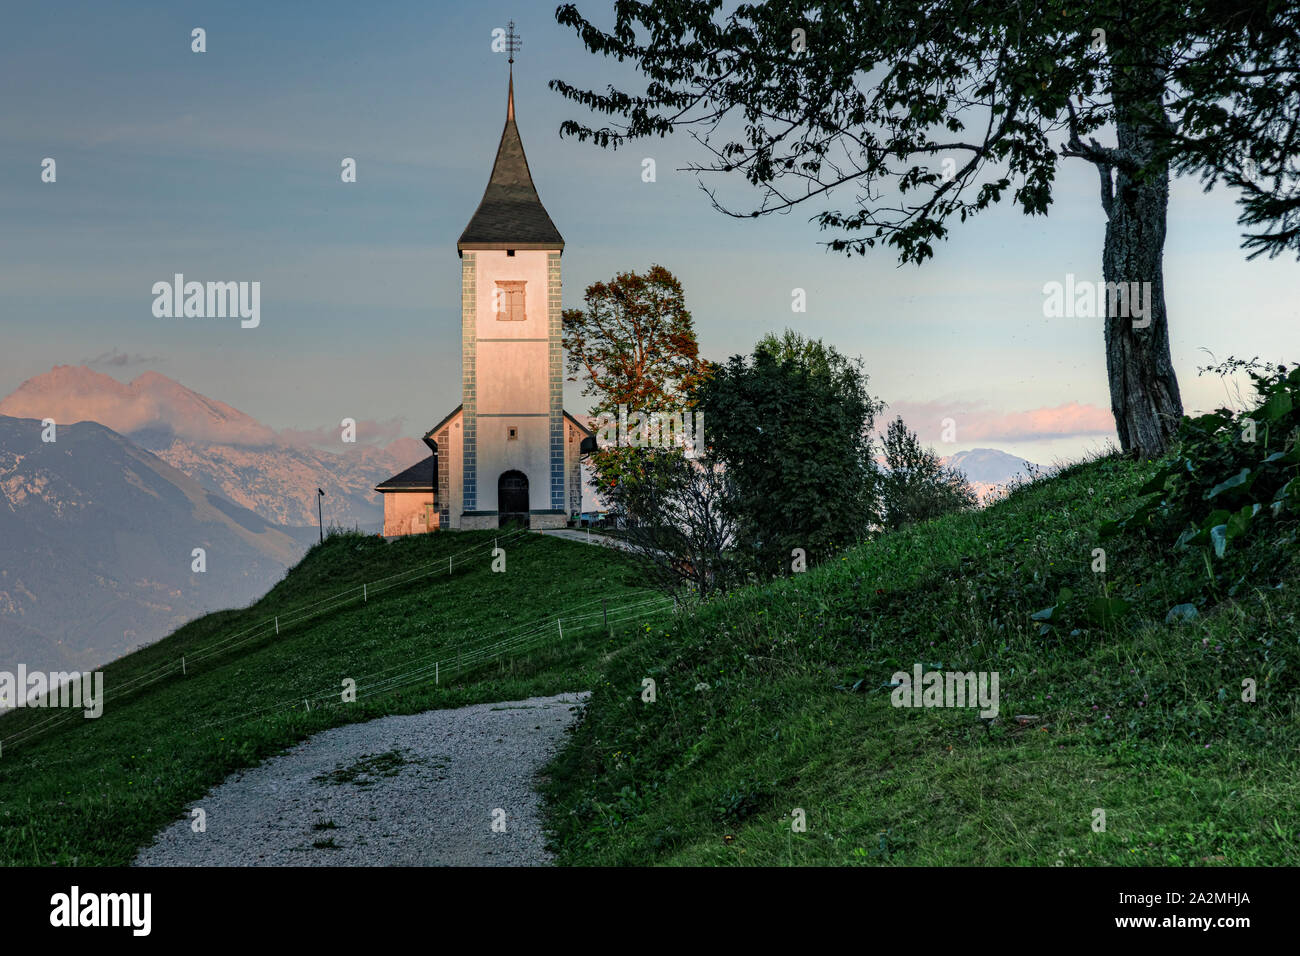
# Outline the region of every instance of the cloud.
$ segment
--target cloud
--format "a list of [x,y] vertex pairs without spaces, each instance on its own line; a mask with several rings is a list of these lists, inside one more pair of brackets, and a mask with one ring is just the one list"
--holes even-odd
[[[418,461],[429,453],[423,443],[406,435],[405,420],[399,417],[381,421],[365,419],[356,422],[355,443],[342,442],[343,427],[338,423],[307,429],[272,429],[225,403],[206,397],[155,371],[145,371],[127,385],[86,366],[57,366],[49,372],[28,380],[0,402],[0,415],[34,419],[53,418],[61,424],[93,420],[127,436],[147,431],[169,435],[184,440],[256,448],[280,445],[372,458]],[[119,366],[129,364],[133,357],[115,350],[99,358]]]
[[51,417],[61,424],[92,420],[127,436],[145,430],[172,434],[182,439],[254,446],[270,443],[276,437],[274,431],[232,407],[192,391],[157,372],[146,371],[127,385],[85,366],[57,366],[49,372],[28,380],[0,402],[0,414],[37,419]]
[[[342,442],[342,425],[338,424],[309,429],[283,429],[276,432],[276,439],[285,444],[296,446],[307,446],[335,452],[346,451],[351,445]],[[403,418],[394,418],[386,421],[360,420],[356,422],[356,446],[381,446],[386,445],[402,437],[405,430]]]
[[899,414],[923,442],[940,442],[943,437],[945,419],[952,419],[956,434],[952,440],[961,443],[980,441],[1021,442],[1095,435],[1115,435],[1114,419],[1109,411],[1094,405],[1071,402],[1054,407],[1011,412],[990,409],[978,402],[903,402],[892,404],[877,424],[882,429]]
[[154,363],[161,361],[158,357],[145,355],[137,353],[122,353],[115,348],[110,352],[106,352],[94,358],[83,359],[80,364],[91,368],[110,367],[127,367],[135,365]]

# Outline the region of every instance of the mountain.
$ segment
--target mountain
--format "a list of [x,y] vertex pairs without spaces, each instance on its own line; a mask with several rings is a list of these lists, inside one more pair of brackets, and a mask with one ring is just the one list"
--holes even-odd
[[132,439],[174,467],[240,505],[278,524],[316,528],[317,522],[316,488],[323,488],[327,493],[322,503],[324,523],[374,532],[382,530],[383,510],[381,496],[372,490],[378,483],[430,454],[421,442],[412,461],[384,449],[361,446],[351,455],[327,453],[310,447],[285,445],[256,447],[198,442],[176,438],[166,441],[154,441],[147,435],[132,435]]
[[[86,669],[101,665],[133,648],[153,642],[204,611],[241,606],[265,593],[303,553],[306,545],[258,515],[218,495],[107,427],[91,422],[57,426],[56,442],[43,443],[41,421],[0,416],[0,669],[12,670],[19,662],[34,670]],[[206,571],[192,570],[194,548],[204,548]]]
[[29,379],[0,403],[0,415],[34,419],[53,418],[58,424],[95,421],[125,436],[207,488],[279,525],[312,526],[317,524],[316,487],[325,489],[325,523],[378,531],[382,524],[382,499],[372,488],[384,479],[429,455],[426,447],[414,438],[399,439],[383,446],[341,443],[337,430],[329,436],[340,450],[334,453],[312,446],[325,436],[279,433],[231,406],[202,395],[155,371],[145,372],[127,384],[82,366],[57,366],[49,372]]
[[1027,478],[1032,470],[1040,467],[1030,462],[996,449],[977,448],[955,454],[942,460],[943,464],[964,474],[983,502],[1001,486],[1018,477]]

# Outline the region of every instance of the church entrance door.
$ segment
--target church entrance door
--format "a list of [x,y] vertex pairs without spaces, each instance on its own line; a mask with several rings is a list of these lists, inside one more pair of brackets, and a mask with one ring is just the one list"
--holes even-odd
[[498,504],[499,526],[503,527],[518,522],[528,525],[529,519],[529,489],[527,476],[520,471],[512,470],[502,474],[498,481]]

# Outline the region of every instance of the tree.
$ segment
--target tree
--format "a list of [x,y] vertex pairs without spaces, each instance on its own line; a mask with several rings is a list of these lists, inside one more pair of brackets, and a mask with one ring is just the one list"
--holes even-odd
[[699,390],[699,402],[707,419],[706,444],[727,473],[733,492],[727,504],[736,521],[737,548],[751,570],[768,577],[790,569],[793,549],[801,548],[809,561],[824,559],[865,536],[875,517],[875,467],[871,455],[871,433],[875,416],[883,406],[869,395],[861,361],[848,359],[829,346],[789,331],[781,338],[769,335],[757,344],[750,359],[736,355],[717,368]]
[[1243,247],[1251,250],[1248,260],[1266,253],[1271,259],[1289,248],[1300,258],[1300,3],[1271,0],[1217,0],[1201,5],[1199,32],[1206,37],[1204,53],[1179,63],[1174,70],[1175,85],[1183,102],[1183,124],[1169,129],[1167,146],[1180,172],[1199,174],[1207,190],[1221,180],[1241,192],[1239,225],[1260,231],[1245,233]]
[[[585,290],[585,309],[567,309],[562,314],[562,335],[570,381],[585,375],[583,394],[595,398],[590,414],[621,419],[620,406],[640,414],[665,412],[676,403],[680,412],[692,406],[692,394],[708,370],[708,363],[700,358],[692,321],[680,283],[667,269],[655,264],[644,274],[621,272],[608,282],[595,282]],[[603,499],[619,483],[630,494],[631,484],[644,475],[636,448],[601,447],[589,458]]]
[[623,532],[624,544],[639,558],[651,584],[672,594],[684,589],[704,598],[727,590],[744,579],[732,552],[735,536],[735,520],[727,504],[733,492],[727,471],[709,455],[690,459],[679,449],[630,448],[623,478],[602,493]]
[[[612,129],[566,120],[560,132],[607,147],[685,126],[712,158],[690,168],[698,174],[738,174],[760,190],[761,201],[747,212],[730,209],[705,188],[716,208],[733,216],[756,216],[821,204],[813,218],[835,234],[829,248],[862,254],[880,242],[895,248],[901,262],[926,260],[954,217],[962,221],[1010,195],[1028,215],[1048,212],[1058,160],[1065,157],[1089,161],[1099,173],[1101,205],[1106,218],[1101,271],[1110,288],[1149,289],[1148,314],[1136,322],[1118,295],[1104,297],[1104,331],[1111,404],[1122,449],[1147,456],[1162,453],[1181,420],[1182,402],[1170,355],[1162,267],[1171,162],[1180,170],[1215,168],[1215,149],[1190,150],[1179,130],[1208,145],[1225,129],[1238,143],[1265,126],[1285,144],[1296,127],[1266,121],[1279,106],[1258,95],[1218,107],[1246,84],[1292,21],[1298,0],[1246,0],[1265,26],[1252,31],[1225,17],[1225,0],[1168,0],[1022,3],[1017,0],[786,0],[742,5],[720,19],[721,1],[663,0],[657,4],[616,3],[613,29],[602,31],[567,3],[556,10],[557,22],[574,28],[590,52],[634,62],[648,79],[644,93],[594,92],[553,79],[551,87],[578,104],[626,122]],[[832,190],[853,188],[855,202],[840,209],[829,205]],[[1261,217],[1296,209],[1264,201],[1252,208]],[[1091,133],[1112,126],[1115,145],[1102,145]]]
[[691,316],[686,307],[681,283],[665,268],[654,264],[644,275],[633,272],[621,272],[608,282],[595,282],[585,290],[585,309],[566,309],[562,314],[562,335],[570,381],[576,381],[579,373],[585,373],[584,395],[598,398],[591,412],[615,411],[620,403],[636,410],[658,410],[685,399],[706,371],[706,363],[700,358]]
[[884,526],[894,531],[906,525],[978,506],[978,497],[963,474],[943,466],[933,450],[922,447],[916,434],[909,430],[900,416],[889,424],[882,444],[887,466],[880,479],[881,515]]

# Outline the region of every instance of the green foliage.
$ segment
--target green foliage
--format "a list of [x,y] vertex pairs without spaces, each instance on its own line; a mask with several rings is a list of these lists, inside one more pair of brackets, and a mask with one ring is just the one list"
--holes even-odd
[[[1189,613],[1182,556],[1133,534],[1109,541],[1105,574],[1092,570],[1098,526],[1127,512],[1158,466],[1114,457],[1080,465],[1019,489],[987,509],[949,515],[882,536],[804,574],[734,591],[645,634],[608,659],[572,741],[551,766],[547,810],[560,863],[579,865],[1049,865],[1286,865],[1300,858],[1300,575],[1292,564],[1282,591],[1245,591],[1199,613]],[[999,672],[1000,716],[986,725],[973,710],[894,708],[890,701],[890,675],[919,663],[927,669]],[[640,681],[651,674],[659,687],[655,704],[640,699]],[[792,809],[807,810],[807,833],[791,832]],[[1107,832],[1091,832],[1091,812],[1106,807]],[[1257,681],[1258,699],[1242,700],[1242,679]]]
[[738,354],[716,370],[699,390],[699,401],[706,414],[706,441],[713,456],[725,467],[733,490],[728,506],[735,517],[737,549],[748,567],[766,578],[788,570],[793,548],[803,548],[810,562],[824,561],[848,545],[863,539],[875,517],[876,473],[869,436],[881,404],[869,395],[861,361],[846,358],[832,347],[788,331],[781,339],[770,335],[759,342],[749,360]]
[[699,354],[693,324],[680,282],[664,267],[653,264],[644,275],[633,272],[620,273],[608,282],[595,282],[586,288],[584,309],[566,309],[562,316],[562,335],[570,381],[581,373],[585,379],[583,394],[597,397],[592,412],[615,411],[621,403],[634,410],[661,410],[687,399],[707,369]]
[[[571,101],[597,114],[600,121],[566,120],[560,133],[610,148],[683,128],[699,137],[709,171],[745,180],[760,196],[748,209],[723,208],[734,215],[786,214],[794,205],[818,206],[815,221],[834,233],[831,248],[862,253],[879,245],[893,247],[902,262],[924,262],[954,222],[963,222],[1005,198],[1031,216],[1048,211],[1061,157],[1079,158],[1124,176],[1162,175],[1171,159],[1183,172],[1221,178],[1242,191],[1246,225],[1276,223],[1277,232],[1259,248],[1300,248],[1295,148],[1300,112],[1300,5],[1294,0],[1153,0],[1137,5],[1120,0],[975,3],[935,6],[925,0],[834,2],[806,0],[734,5],[690,0],[662,0],[656,3],[617,3],[611,16],[587,17],[572,3],[561,4],[555,15],[593,55],[633,62],[645,88],[592,90],[556,79],[549,86]],[[1119,148],[1102,146],[1090,135],[1118,122],[1133,123],[1138,136]],[[1159,143],[1145,161],[1134,153],[1144,143]]]
[[616,524],[624,547],[634,555],[647,583],[664,592],[705,598],[739,584],[745,576],[733,548],[735,524],[727,506],[733,490],[729,475],[709,454],[688,457],[681,448],[619,447],[602,452],[601,496]]
[[1251,408],[1237,412],[1224,408],[1200,416],[1184,418],[1180,428],[1178,449],[1139,490],[1144,499],[1129,515],[1101,527],[1102,538],[1111,538],[1123,532],[1143,534],[1180,550],[1193,549],[1202,552],[1210,590],[1228,581],[1230,595],[1243,585],[1272,586],[1295,544],[1300,518],[1300,387],[1300,370],[1230,359],[1210,372],[1246,371],[1256,394]]
[[962,473],[944,467],[934,450],[922,447],[916,434],[908,430],[901,417],[897,417],[888,427],[883,442],[886,468],[879,478],[881,520],[885,527],[894,530],[909,524],[977,507],[978,497]]

